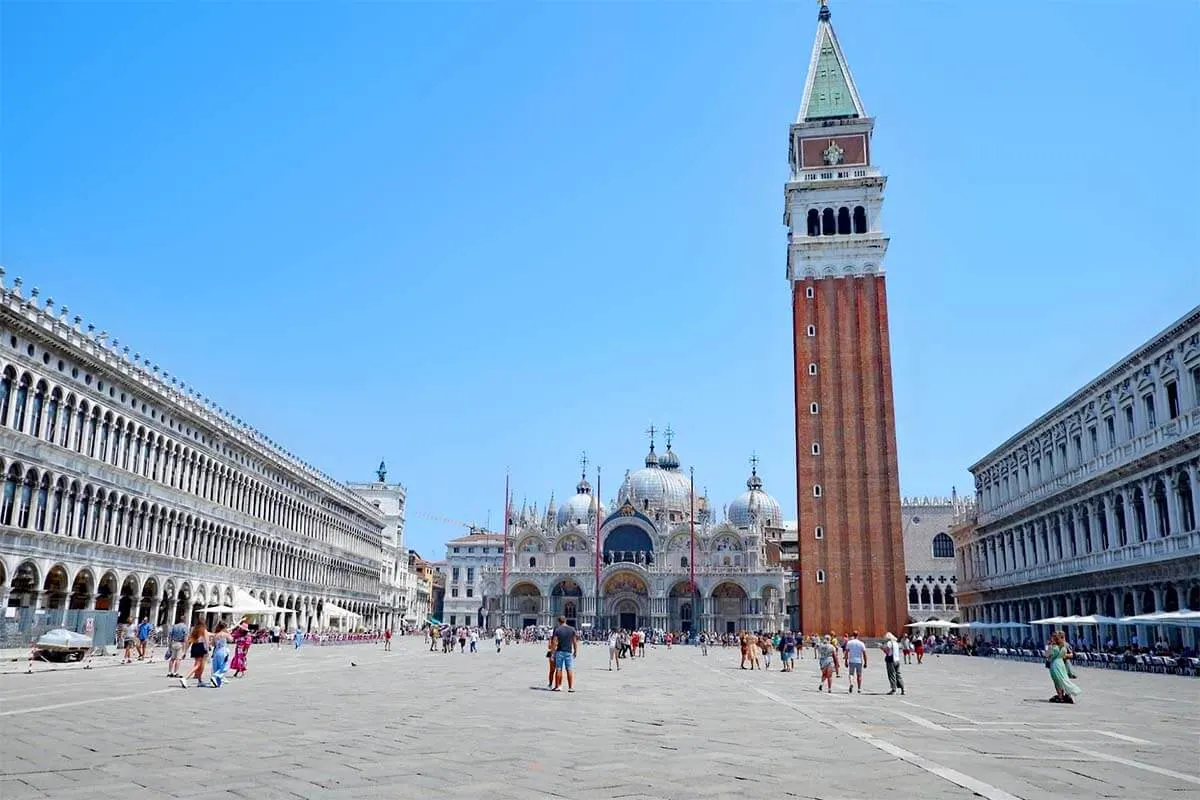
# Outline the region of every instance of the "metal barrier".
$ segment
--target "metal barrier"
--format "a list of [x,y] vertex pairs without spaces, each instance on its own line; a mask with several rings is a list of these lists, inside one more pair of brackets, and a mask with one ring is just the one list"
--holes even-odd
[[48,631],[61,628],[92,637],[94,651],[112,652],[115,645],[115,636],[118,620],[118,611],[71,610],[49,609],[17,608],[8,611],[15,611],[14,617],[4,616],[0,621],[0,649],[10,649],[27,648]]

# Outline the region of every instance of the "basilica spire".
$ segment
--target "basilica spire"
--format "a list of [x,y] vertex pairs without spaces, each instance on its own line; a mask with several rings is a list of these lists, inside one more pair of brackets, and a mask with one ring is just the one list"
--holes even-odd
[[833,119],[855,119],[867,116],[846,60],[831,22],[831,14],[826,2],[821,0],[817,29],[803,94],[803,98],[797,121],[801,123]]

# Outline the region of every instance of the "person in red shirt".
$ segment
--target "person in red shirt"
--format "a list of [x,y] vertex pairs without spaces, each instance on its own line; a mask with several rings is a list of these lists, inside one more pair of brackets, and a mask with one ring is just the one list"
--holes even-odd
[[392,630],[388,629],[384,631],[384,637],[385,651],[391,651],[392,638],[393,634]]

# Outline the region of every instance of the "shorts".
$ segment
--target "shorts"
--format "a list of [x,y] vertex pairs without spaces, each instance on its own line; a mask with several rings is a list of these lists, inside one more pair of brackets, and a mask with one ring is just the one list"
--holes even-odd
[[194,659],[204,659],[207,655],[207,646],[201,643],[195,643],[191,645],[190,652],[190,656]]
[[574,656],[572,652],[556,651],[554,654],[554,660],[556,669],[573,670],[573,662]]
[[786,662],[790,661],[793,655],[786,651],[780,653],[781,661]]
[[123,646],[126,648],[131,648],[135,646],[135,639],[127,637],[123,641]]
[[861,676],[863,671],[863,664],[859,663],[851,663],[847,665],[850,676],[857,675]]
[[170,655],[171,659],[179,659],[182,657],[183,649],[183,642],[173,641],[170,644]]

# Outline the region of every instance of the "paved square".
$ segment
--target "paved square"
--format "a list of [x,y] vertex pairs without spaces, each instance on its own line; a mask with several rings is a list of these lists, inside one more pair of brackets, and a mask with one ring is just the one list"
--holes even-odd
[[577,694],[545,692],[546,662],[542,645],[514,645],[498,655],[486,644],[478,654],[434,654],[415,638],[399,640],[394,653],[365,645],[274,651],[261,645],[251,652],[251,674],[220,689],[181,689],[166,677],[162,660],[126,667],[0,676],[0,799],[184,797],[193,798],[596,798],[819,798],[829,800],[883,796],[902,798],[1200,798],[1200,680],[1081,668],[1083,695],[1076,706],[1049,705],[1050,682],[1042,665],[955,657],[932,658],[904,669],[908,696],[889,696],[881,662],[870,663],[864,695],[847,695],[843,676],[834,695],[819,694],[812,657],[801,660],[794,674],[740,671],[735,649],[658,648],[611,674],[605,667],[606,650],[588,645],[580,651]]

